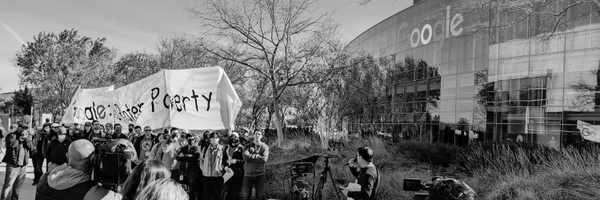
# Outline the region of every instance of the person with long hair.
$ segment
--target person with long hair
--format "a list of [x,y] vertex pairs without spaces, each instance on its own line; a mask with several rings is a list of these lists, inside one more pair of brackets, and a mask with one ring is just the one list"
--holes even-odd
[[143,189],[135,199],[136,200],[189,200],[189,197],[181,185],[174,180],[166,178],[164,179],[160,179],[155,181],[151,183]]
[[124,183],[121,191],[120,192],[126,200],[133,200],[146,186],[155,181],[159,179],[165,178],[169,178],[172,174],[165,164],[160,161],[156,160],[146,160],[134,168],[133,173],[130,174]]

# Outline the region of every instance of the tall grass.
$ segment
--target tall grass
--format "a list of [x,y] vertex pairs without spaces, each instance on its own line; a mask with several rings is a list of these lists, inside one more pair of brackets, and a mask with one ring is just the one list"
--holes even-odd
[[[454,177],[463,180],[477,191],[479,199],[600,199],[600,146],[589,146],[556,150],[543,145],[508,143],[484,143],[468,146],[463,148],[445,144],[410,141],[391,144],[387,143],[376,137],[346,141],[344,148],[334,151],[329,151],[323,148],[321,140],[318,136],[302,135],[292,135],[286,139],[281,148],[272,146],[270,159],[267,168],[267,197],[277,199],[289,199],[290,187],[289,162],[310,156],[316,153],[328,153],[338,155],[330,161],[335,184],[340,185],[356,180],[344,165],[348,159],[354,157],[359,146],[370,146],[375,152],[374,162],[380,171],[381,181],[379,192],[380,199],[410,199],[414,193],[402,191],[402,183],[404,178],[418,178],[425,180],[438,175]],[[329,178],[323,191],[324,199],[337,199],[333,184]],[[318,174],[323,168],[321,159],[317,164],[315,178],[318,179]],[[319,181],[308,179],[314,183]]]
[[463,172],[468,171],[465,181],[477,191],[480,199],[600,199],[600,172],[598,156],[600,152],[600,148],[593,146],[581,148],[568,148],[560,150],[556,150],[540,145],[523,145],[511,143],[489,143],[491,144],[478,145],[468,148],[456,158],[460,166],[456,168]]
[[[319,136],[293,135],[288,137],[282,145],[282,148],[271,146],[271,152],[269,162],[267,166],[267,197],[277,199],[289,199],[290,187],[290,181],[289,162],[310,156],[316,153],[328,153],[338,156],[330,160],[331,171],[333,176],[333,182],[337,185],[343,185],[356,180],[349,171],[345,163],[356,155],[357,148],[361,146],[368,146],[373,149],[375,155],[374,160],[374,164],[378,167],[381,176],[380,181],[379,195],[380,199],[407,199],[412,198],[413,192],[408,192],[402,191],[403,178],[416,178],[427,179],[431,177],[431,167],[426,163],[419,162],[419,161],[406,155],[409,146],[420,146],[414,143],[389,144],[377,137],[373,137],[365,139],[357,139],[346,141],[344,147],[334,151],[330,151],[322,148]],[[322,192],[325,199],[337,199],[336,190],[329,176],[327,182]],[[309,175],[309,182],[316,184],[318,181],[319,173],[324,168],[323,163],[323,158],[317,162],[315,179],[312,179],[312,174]],[[424,143],[418,148],[423,148],[428,145]]]

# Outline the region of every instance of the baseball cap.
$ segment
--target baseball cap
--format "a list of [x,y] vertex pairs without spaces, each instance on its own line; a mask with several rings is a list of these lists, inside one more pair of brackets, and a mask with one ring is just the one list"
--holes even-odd
[[26,129],[30,127],[26,124],[22,122],[19,122],[18,125],[19,128],[23,128]]

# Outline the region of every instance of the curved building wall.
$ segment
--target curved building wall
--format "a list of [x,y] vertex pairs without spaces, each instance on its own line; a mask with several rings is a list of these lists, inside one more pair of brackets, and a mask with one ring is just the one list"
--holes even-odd
[[[491,8],[469,9],[468,1],[436,1],[430,0],[421,2],[390,17],[361,34],[348,45],[351,49],[382,58],[386,58],[397,63],[388,70],[394,73],[394,78],[387,81],[385,99],[372,106],[384,111],[377,120],[367,116],[374,112],[366,112],[349,116],[348,131],[363,131],[368,130],[393,134],[394,140],[407,140],[438,141],[459,144],[485,140],[511,140],[549,144],[554,147],[573,143],[581,139],[577,121],[600,125],[600,96],[596,92],[600,87],[600,37],[600,13],[590,10],[592,4],[582,5],[570,10],[563,21],[556,29],[545,29],[543,16],[512,13],[501,13]],[[511,28],[504,28],[501,24],[511,24]]]

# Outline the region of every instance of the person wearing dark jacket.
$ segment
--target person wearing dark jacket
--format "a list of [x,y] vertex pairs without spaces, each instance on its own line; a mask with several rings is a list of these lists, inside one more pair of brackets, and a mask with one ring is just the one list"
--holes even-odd
[[20,122],[16,131],[7,135],[5,142],[6,144],[6,153],[2,161],[2,162],[6,163],[5,179],[0,199],[5,200],[19,200],[19,192],[24,181],[25,181],[29,156],[29,152],[33,150],[33,144],[27,130],[29,126]]
[[351,173],[358,179],[357,183],[361,186],[361,191],[354,191],[342,190],[345,196],[357,200],[377,200],[377,190],[379,182],[379,174],[376,168],[373,163],[373,151],[368,147],[363,146],[358,148],[358,152],[355,159],[351,159],[348,163],[350,167]]
[[121,138],[124,139],[128,139],[128,137],[124,134],[122,132],[122,126],[120,124],[116,123],[115,122],[114,129],[114,133],[112,135],[112,139],[117,139]]
[[37,186],[36,191],[35,200],[122,200],[121,195],[101,187],[96,183],[91,180],[90,175],[92,166],[91,159],[92,155],[95,150],[93,145],[89,140],[81,139],[70,143],[67,155],[69,161],[67,165],[62,165],[49,172],[45,173],[41,178]]
[[[185,184],[190,188],[197,188],[197,178],[200,173],[199,159],[200,155],[200,148],[198,145],[199,138],[198,138],[191,134],[187,134],[186,139],[188,140],[187,145],[181,148],[178,153],[176,158],[179,163],[179,171],[185,178]],[[198,190],[190,189],[188,193],[190,198],[190,199],[194,200],[201,195],[198,195]]]
[[44,153],[45,149],[44,150],[43,145],[47,135],[49,135],[51,130],[51,124],[46,122],[43,126],[42,130],[38,131],[36,135],[34,136],[32,141],[34,145],[34,149],[32,152],[32,158],[34,169],[34,174],[33,185],[36,185],[43,174],[42,166],[45,159]]
[[67,158],[66,155],[68,151],[68,148],[72,141],[67,138],[67,132],[64,127],[61,127],[61,129],[56,139],[51,142],[46,151],[47,158],[49,167],[48,171],[52,171],[55,168],[62,165],[67,162]]
[[227,165],[234,173],[233,177],[232,177],[226,182],[227,192],[227,200],[241,200],[244,198],[242,190],[243,187],[244,169],[243,147],[240,143],[240,139],[238,133],[234,132],[229,136],[229,144],[225,150],[227,154],[230,159],[227,161]]

